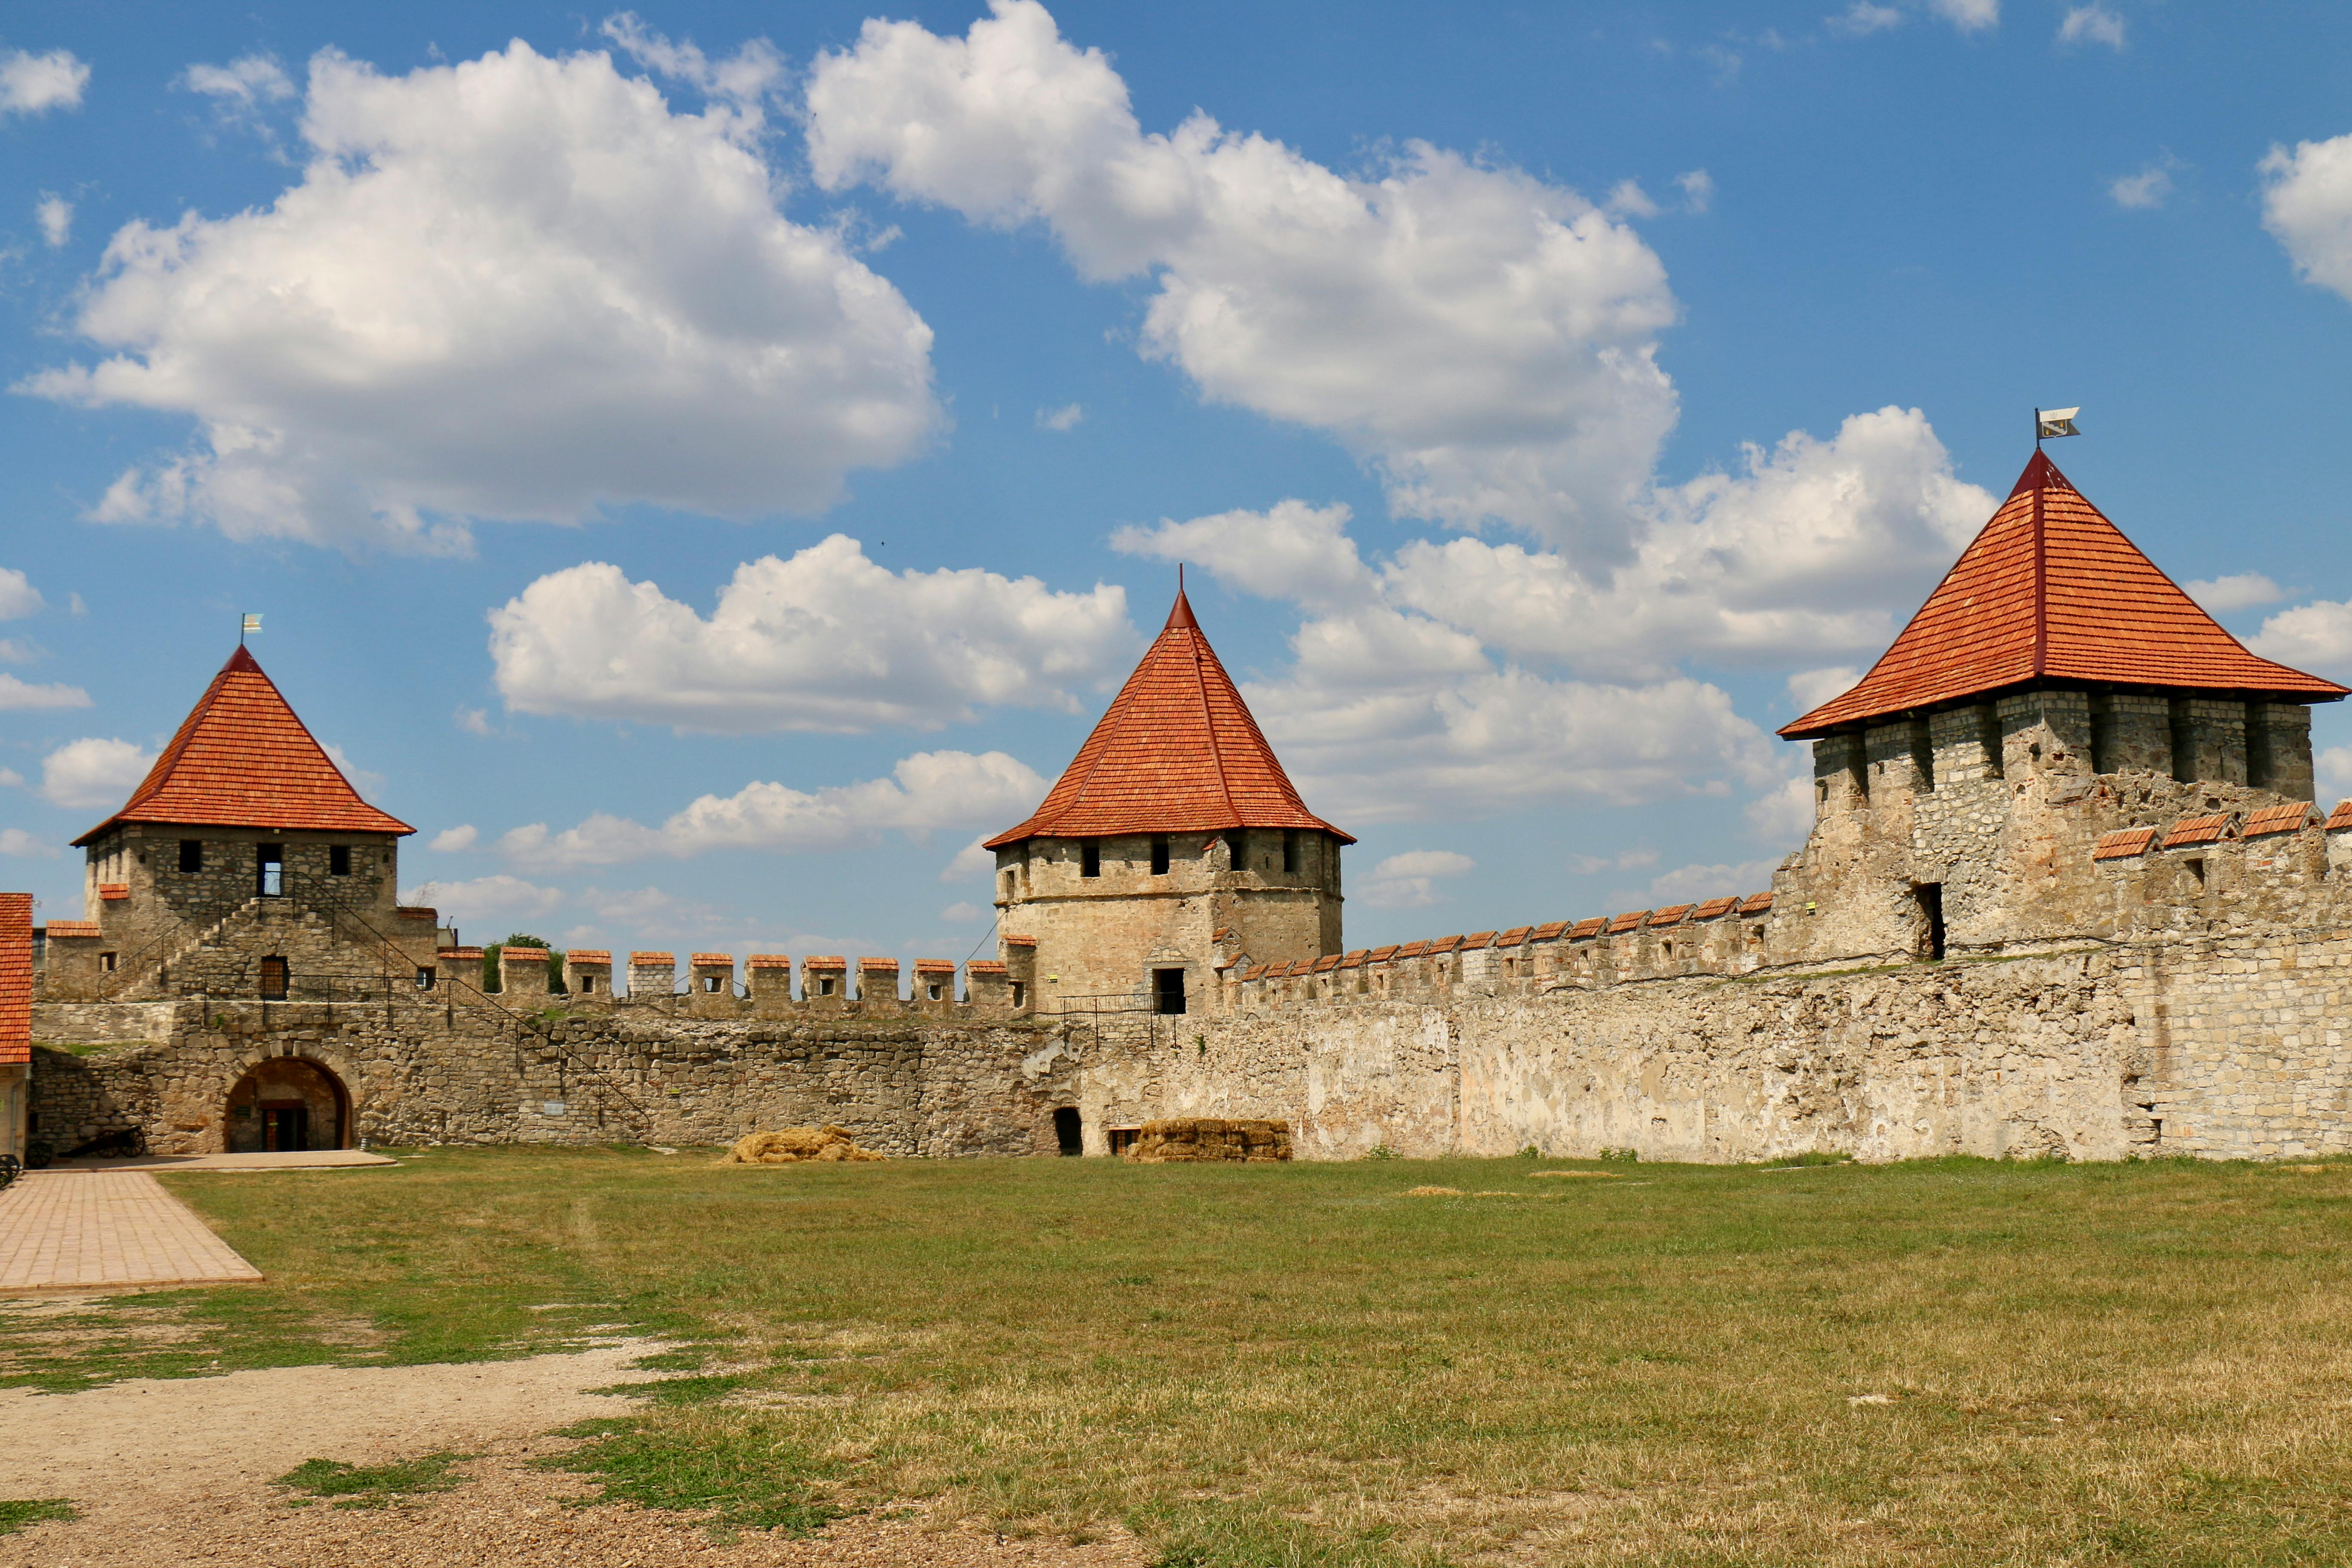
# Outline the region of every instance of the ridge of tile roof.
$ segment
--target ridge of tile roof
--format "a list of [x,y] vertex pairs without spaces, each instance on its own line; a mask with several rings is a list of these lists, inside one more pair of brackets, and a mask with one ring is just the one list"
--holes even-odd
[[241,645],[224,665],[124,806],[72,842],[81,847],[118,824],[131,823],[408,835],[415,829],[365,802],[301,721],[248,650]]
[[2158,829],[2148,826],[2114,831],[2102,836],[2095,845],[2093,858],[2095,861],[2136,858],[2145,853],[2156,838]]
[[1110,835],[1255,828],[1288,828],[1328,832],[1344,844],[1356,840],[1307,810],[1203,634],[1181,588],[1168,622],[1045,800],[1027,820],[983,842],[992,849],[1033,837],[1097,837]]
[[2252,654],[2220,626],[2066,479],[2038,448],[2011,491],[1882,657],[1857,685],[1779,730],[1784,739],[1814,738],[1843,726],[2049,680],[2254,693],[2301,703],[2339,700],[2352,689]]
[[2315,816],[2313,802],[2298,802],[2280,805],[2262,809],[2249,815],[2241,830],[2242,839],[2300,831]]

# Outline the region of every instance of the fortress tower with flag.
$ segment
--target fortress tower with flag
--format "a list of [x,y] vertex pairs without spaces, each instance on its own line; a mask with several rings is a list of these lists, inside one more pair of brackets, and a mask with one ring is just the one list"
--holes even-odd
[[[1000,954],[967,964],[821,955],[633,952],[618,977],[610,952],[505,949],[497,973],[394,893],[402,823],[361,798],[244,649],[221,670],[131,799],[86,835],[88,909],[38,932],[29,1139],[57,1148],[134,1131],[157,1148],[304,1147],[330,1142],[727,1141],[760,1125],[837,1121],[866,1146],[903,1154],[1108,1152],[1141,1121],[1171,1114],[1282,1119],[1301,1155],[1638,1152],[1717,1161],[1834,1149],[1874,1158],[1937,1153],[2298,1155],[2352,1147],[2352,803],[2315,806],[2309,710],[2347,689],[2255,656],[2231,638],[2037,451],[2006,500],[1864,679],[1781,731],[1812,745],[1815,824],[1771,886],[1650,910],[1522,910],[1485,931],[1363,950],[1345,945],[1340,859],[1350,838],[1302,801],[1184,600],[1037,811],[994,837]],[[0,939],[0,1096],[7,1093],[7,947]],[[92,1054],[41,1047],[129,1041]]]

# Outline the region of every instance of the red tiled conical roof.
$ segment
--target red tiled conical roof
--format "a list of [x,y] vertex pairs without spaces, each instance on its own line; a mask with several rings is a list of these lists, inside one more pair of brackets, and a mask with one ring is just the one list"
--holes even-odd
[[1882,658],[1858,685],[1780,730],[1788,740],[1822,735],[1838,727],[2044,680],[2133,687],[2227,691],[2304,703],[2341,700],[2348,688],[2252,655],[2147,558],[2038,450],[2010,495]]
[[406,835],[415,829],[365,803],[306,728],[247,649],[240,646],[221,669],[123,808],[73,842],[79,847],[121,822]]
[[1042,805],[1027,821],[985,842],[991,849],[1036,837],[1068,837],[1245,828],[1298,828],[1331,833],[1345,844],[1355,840],[1307,811],[1198,625],[1181,589],[1166,626]]

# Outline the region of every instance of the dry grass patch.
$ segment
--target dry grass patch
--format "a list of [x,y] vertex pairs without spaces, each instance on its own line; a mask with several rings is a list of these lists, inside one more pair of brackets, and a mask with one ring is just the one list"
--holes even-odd
[[[169,1177],[272,1278],[260,1297],[374,1317],[401,1361],[433,1346],[478,1355],[615,1321],[703,1349],[694,1386],[602,1445],[640,1500],[726,1494],[799,1520],[917,1498],[938,1518],[1073,1537],[1129,1528],[1170,1567],[1496,1563],[1691,1564],[2302,1564],[2352,1559],[2352,1186],[2267,1168],[2181,1163],[2099,1167],[1954,1162],[1788,1173],[1643,1164],[1640,1178],[1518,1192],[1519,1204],[1414,1202],[1395,1163],[1141,1166],[1103,1161],[916,1162],[797,1169],[785,1183],[640,1152],[461,1150],[366,1181]],[[1416,1185],[1469,1197],[1562,1167],[1465,1160],[1408,1166]],[[529,1306],[611,1302],[574,1314]]]

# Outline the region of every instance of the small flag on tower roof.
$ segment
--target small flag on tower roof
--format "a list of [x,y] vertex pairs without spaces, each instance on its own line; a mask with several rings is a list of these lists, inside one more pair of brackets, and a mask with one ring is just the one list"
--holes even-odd
[[262,616],[257,613],[244,613],[241,619],[240,635],[241,645],[246,635],[261,633],[262,627]]
[[2036,440],[2075,436],[2081,434],[2074,422],[2081,408],[2077,406],[2060,409],[2035,409]]

